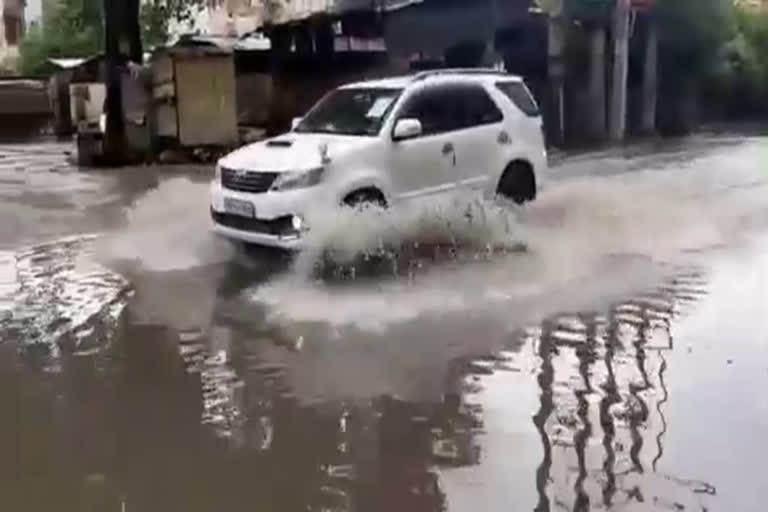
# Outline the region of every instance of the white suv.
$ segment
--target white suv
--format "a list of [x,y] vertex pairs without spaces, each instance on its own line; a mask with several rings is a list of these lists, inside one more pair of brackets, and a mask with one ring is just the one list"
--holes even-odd
[[211,187],[211,213],[216,234],[250,243],[293,249],[300,248],[308,214],[313,207],[356,206],[364,202],[393,207],[405,201],[477,190],[489,198],[500,194],[519,204],[535,199],[538,174],[546,168],[546,156],[540,112],[521,78],[493,70],[433,70],[409,76],[349,84],[330,92],[301,119],[294,120],[292,132],[238,149],[219,160]]

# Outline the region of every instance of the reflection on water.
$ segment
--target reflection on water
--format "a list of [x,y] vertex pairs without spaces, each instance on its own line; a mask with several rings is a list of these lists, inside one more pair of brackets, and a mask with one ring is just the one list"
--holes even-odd
[[179,351],[188,372],[199,375],[201,383],[203,411],[200,423],[213,427],[216,433],[225,437],[232,437],[238,432],[243,420],[241,390],[245,384],[228,364],[231,350],[228,339],[217,336],[212,337],[211,344],[207,347],[203,342],[203,334],[198,332],[184,332],[179,334]]
[[[718,488],[669,467],[689,437],[702,434],[682,420],[717,422],[691,407],[680,413],[681,391],[666,384],[692,375],[683,367],[672,329],[709,286],[701,273],[684,267],[654,292],[635,296],[630,291],[657,281],[656,262],[676,259],[681,249],[711,247],[745,231],[744,221],[764,229],[764,195],[753,166],[765,153],[762,141],[730,156],[724,155],[656,180],[641,174],[612,183],[591,179],[544,193],[520,224],[490,221],[491,235],[525,240],[530,250],[500,262],[473,218],[460,231],[479,236],[478,265],[470,265],[451,247],[425,243],[408,249],[395,273],[415,278],[383,282],[376,268],[374,283],[304,286],[275,275],[272,257],[256,258],[246,271],[204,231],[206,186],[172,179],[135,203],[126,230],[105,237],[94,249],[93,237],[79,236],[0,255],[0,511],[282,511],[601,510],[712,510],[711,501],[730,491],[721,474],[713,477],[712,460],[724,461],[731,451],[716,452],[702,473],[717,480]],[[131,300],[127,281],[80,256],[92,253],[123,260],[136,290]],[[724,175],[756,196],[713,193],[707,179]],[[694,446],[723,441],[725,429],[705,430]],[[356,249],[359,241],[344,224],[336,235]],[[710,388],[694,381],[686,396],[699,398]],[[419,269],[420,261],[447,261],[433,272]],[[442,230],[416,222],[416,240],[426,228],[443,238]],[[147,184],[123,190],[126,204]],[[50,207],[52,197],[35,194],[34,202]],[[563,310],[521,331],[532,319]],[[85,187],[101,203],[102,187]],[[41,172],[36,179],[48,182],[56,176]],[[746,424],[753,409],[734,420]]]
[[[542,457],[532,467],[539,511],[617,509],[645,502],[658,507],[699,506],[716,490],[711,485],[655,474],[664,451],[667,353],[674,347],[670,323],[705,292],[706,281],[698,272],[682,271],[655,291],[615,305],[606,313],[555,314],[522,334],[522,345],[532,346],[536,360],[527,364],[522,351],[454,357],[446,369],[427,368],[435,361],[421,361],[409,371],[424,371],[424,381],[440,373],[441,400],[421,399],[377,393],[346,399],[320,394],[310,399],[297,390],[301,372],[321,363],[299,339],[275,331],[250,301],[238,312],[238,292],[224,279],[212,317],[193,330],[137,321],[125,307],[128,287],[124,279],[82,261],[94,239],[80,236],[4,256],[3,289],[11,291],[0,325],[3,339],[20,342],[0,347],[21,353],[26,370],[13,367],[11,357],[0,357],[0,404],[19,403],[19,412],[0,434],[0,451],[11,455],[0,466],[5,475],[0,493],[2,509],[36,510],[60,502],[63,510],[105,510],[123,506],[128,510],[201,510],[257,503],[278,510],[358,511],[381,510],[443,511],[450,501],[440,475],[484,464],[485,409],[476,402],[491,375],[533,367],[538,387],[538,407],[523,418],[539,435]],[[303,367],[292,365],[291,354],[305,356]],[[51,489],[50,497],[34,496],[34,488]],[[283,358],[270,357],[275,349],[284,352]],[[423,358],[414,346],[413,356]]]
[[469,373],[488,371],[485,367],[469,360],[456,362],[446,379],[446,394],[441,402],[412,402],[385,395],[357,401],[301,403],[291,388],[289,368],[262,360],[256,343],[232,344],[237,330],[217,326],[208,333],[186,332],[178,334],[179,348],[187,373],[199,377],[202,400],[199,422],[227,444],[226,453],[236,450],[257,466],[275,464],[277,473],[291,480],[291,491],[281,486],[277,499],[283,510],[309,510],[338,511],[391,509],[421,511],[444,510],[444,499],[434,467],[453,467],[479,463],[480,454],[473,437],[482,427],[480,411],[464,402],[462,378]]
[[[455,359],[446,374],[442,402],[416,402],[381,395],[368,400],[303,402],[294,393],[290,366],[263,359],[263,345],[273,343],[267,332],[243,331],[222,319],[208,332],[179,332],[178,347],[188,373],[199,377],[202,401],[199,422],[228,443],[229,449],[250,454],[253,463],[279,460],[280,471],[303,476],[294,485],[302,487],[306,510],[443,510],[446,504],[438,472],[482,463],[483,457],[477,439],[483,436],[483,409],[472,400],[485,387],[484,377],[499,372],[516,371],[525,366],[518,353]],[[533,346],[538,359],[539,406],[530,416],[540,438],[542,456],[533,476],[539,497],[535,510],[614,510],[645,503],[664,510],[704,506],[705,498],[716,491],[711,485],[655,473],[663,454],[666,425],[664,406],[670,396],[665,385],[666,353],[675,347],[670,324],[705,292],[706,280],[697,272],[683,272],[655,291],[613,306],[607,313],[554,315],[523,334],[524,342]]]
[[[514,464],[530,466],[529,477],[538,497],[534,510],[620,510],[644,503],[663,510],[703,510],[715,488],[709,484],[655,473],[664,453],[667,353],[674,348],[671,323],[705,293],[706,281],[698,271],[682,270],[657,290],[614,305],[608,312],[557,314],[518,334],[522,341],[500,355],[477,354],[455,357],[442,374],[441,400],[418,399],[378,393],[347,399],[318,396],[308,400],[296,387],[302,367],[291,366],[291,357],[270,358],[271,349],[297,355],[310,350],[298,339],[275,333],[251,305],[239,314],[232,306],[238,295],[226,279],[211,321],[201,320],[201,328],[181,330],[157,323],[141,323],[127,310],[116,329],[115,317],[125,306],[126,282],[98,268],[82,269],[72,254],[82,251],[89,239],[78,239],[15,254],[15,301],[4,320],[2,335],[25,333],[34,345],[1,345],[2,350],[20,349],[25,367],[19,370],[11,357],[0,357],[0,404],[17,404],[18,413],[0,429],[0,452],[7,454],[0,466],[0,507],[4,510],[45,510],[54,502],[60,510],[244,510],[256,507],[274,510],[361,511],[389,510],[438,511],[448,509],[451,496],[442,479],[451,472],[482,466],[495,446],[486,443],[485,409],[477,403],[493,376],[508,371],[536,381],[538,405],[518,418],[540,439],[539,459],[529,464],[522,455]],[[72,334],[62,335],[53,317],[68,319]],[[530,347],[535,357],[529,362],[522,347]],[[98,323],[106,311],[111,324]],[[44,497],[34,491],[43,487],[49,491]]]
[[[696,272],[680,275],[654,293],[613,307],[606,318],[600,315],[559,316],[544,322],[538,337],[540,404],[533,421],[540,435],[544,455],[535,477],[540,500],[535,510],[624,510],[632,504],[652,503],[653,508],[684,510],[691,506],[696,510],[705,510],[700,494],[714,494],[714,489],[706,483],[679,481],[663,475],[654,475],[657,463],[663,455],[663,439],[667,427],[663,407],[669,397],[664,378],[667,367],[664,354],[675,347],[670,329],[672,320],[693,300],[705,292],[703,278]],[[678,496],[678,502],[662,503],[665,491],[659,481],[671,482],[688,492]]]
[[[271,503],[275,510],[361,511],[378,510],[444,511],[447,499],[440,484],[440,471],[482,464],[483,409],[472,398],[483,390],[485,376],[526,366],[514,351],[495,356],[456,358],[445,373],[443,400],[418,402],[385,395],[366,399],[304,402],[294,393],[290,366],[264,359],[264,346],[276,342],[269,332],[245,327],[218,313],[208,329],[180,331],[157,325],[134,325],[128,314],[125,331],[117,338],[107,360],[87,357],[48,383],[57,392],[32,399],[22,394],[26,411],[0,440],[17,459],[10,488],[2,501],[30,511],[47,502],[28,493],[34,488],[54,486],[51,494],[75,511],[84,503],[138,510],[209,510],[215,504]],[[552,316],[522,335],[538,357],[539,407],[530,413],[541,442],[541,460],[532,477],[539,495],[536,511],[618,509],[633,503],[653,503],[660,508],[700,503],[715,490],[710,485],[654,474],[664,446],[666,389],[664,378],[667,367],[664,354],[673,348],[670,322],[705,290],[702,276],[689,271],[651,293],[615,306],[606,314],[569,314]],[[4,369],[0,385],[6,398],[33,384],[24,379],[36,378]],[[668,487],[688,490],[667,504],[662,480]],[[57,410],[53,425],[37,414]],[[178,372],[172,371],[175,360],[183,362]],[[287,350],[302,350],[301,345],[283,346]],[[155,468],[155,478],[146,473],[149,466]]]

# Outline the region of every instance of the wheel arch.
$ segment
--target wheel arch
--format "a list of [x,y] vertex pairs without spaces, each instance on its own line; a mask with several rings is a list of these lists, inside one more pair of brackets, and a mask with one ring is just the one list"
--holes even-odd
[[501,173],[496,184],[496,193],[515,198],[515,194],[523,194],[515,201],[521,203],[535,199],[538,185],[535,166],[529,159],[522,156],[516,156],[511,158]]
[[368,176],[368,177],[356,179],[345,184],[339,188],[340,192],[337,198],[337,202],[343,204],[346,199],[355,194],[360,192],[369,193],[373,195],[379,195],[386,205],[391,205],[393,197],[390,185],[384,181],[374,176]]

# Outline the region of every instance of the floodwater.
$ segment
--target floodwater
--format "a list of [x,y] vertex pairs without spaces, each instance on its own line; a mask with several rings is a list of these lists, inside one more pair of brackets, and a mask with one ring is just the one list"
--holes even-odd
[[[209,235],[206,201],[208,170],[138,168],[106,172],[79,171],[66,164],[65,145],[0,146],[0,484],[0,511],[309,511],[622,510],[764,511],[766,507],[768,440],[768,138],[699,137],[659,147],[567,158],[556,164],[538,202],[519,212],[476,203],[439,221],[412,213],[327,219],[314,227],[310,250],[293,261],[271,251],[241,251]],[[365,258],[361,250],[399,247],[393,258]],[[317,270],[329,250],[337,272]]]

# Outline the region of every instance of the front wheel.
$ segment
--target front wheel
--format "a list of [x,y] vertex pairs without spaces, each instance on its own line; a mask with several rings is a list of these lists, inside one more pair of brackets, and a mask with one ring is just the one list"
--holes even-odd
[[363,189],[354,192],[347,195],[343,201],[343,206],[359,210],[363,210],[371,207],[381,209],[386,208],[387,204],[383,194],[379,191],[375,189]]

